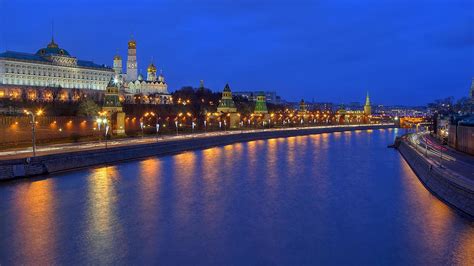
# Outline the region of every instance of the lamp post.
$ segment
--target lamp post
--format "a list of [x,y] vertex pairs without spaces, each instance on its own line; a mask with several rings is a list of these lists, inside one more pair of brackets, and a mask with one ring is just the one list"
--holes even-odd
[[105,145],[107,149],[107,138],[109,127],[107,119],[104,112],[99,112],[99,116],[96,120],[98,126],[99,134],[99,142],[101,142],[101,125],[103,124],[105,128],[105,135],[104,133],[105,139]]
[[108,140],[107,136],[108,136],[109,127],[107,119],[105,117],[104,121],[105,127],[105,147],[107,150],[108,146]]
[[156,131],[157,141],[159,138],[159,133],[160,125],[157,120],[156,125]]
[[36,155],[36,116],[40,116],[41,115],[43,111],[42,110],[38,110],[36,113],[36,114],[30,111],[26,110],[24,110],[24,113],[29,116],[30,116],[31,120],[32,128],[32,143],[33,157],[37,156]]

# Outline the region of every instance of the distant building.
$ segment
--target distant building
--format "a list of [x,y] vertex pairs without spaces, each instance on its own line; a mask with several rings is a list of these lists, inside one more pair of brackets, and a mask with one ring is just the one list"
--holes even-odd
[[363,108],[363,107],[360,102],[350,102],[347,106],[346,108],[349,110],[362,110]]
[[327,102],[317,102],[312,104],[312,109],[322,111],[330,111],[330,112],[334,111],[335,108],[333,103]]
[[259,94],[263,94],[265,96],[266,102],[274,104],[279,104],[283,103],[281,97],[277,95],[275,91],[239,91],[232,94],[235,96],[240,96],[249,100],[250,101],[256,101]]
[[474,79],[473,77],[472,81],[469,95],[471,102],[471,104],[474,104]]
[[62,48],[52,39],[50,43],[45,47],[40,49],[34,54],[28,53],[8,51],[0,53],[0,98],[19,96],[22,87],[30,87],[28,95],[32,100],[43,97],[42,92],[31,90],[31,88],[82,89],[105,91],[108,83],[114,73],[112,68],[96,64],[91,61],[80,60],[70,55],[68,51]]

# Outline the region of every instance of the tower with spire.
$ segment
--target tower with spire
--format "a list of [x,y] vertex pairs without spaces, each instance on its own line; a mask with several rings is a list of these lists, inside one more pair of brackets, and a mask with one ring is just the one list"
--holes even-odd
[[364,114],[368,116],[371,115],[371,106],[369,94],[367,91],[365,106],[364,104]]
[[256,92],[256,102],[254,112],[256,114],[268,114],[268,111],[266,103],[266,96],[264,92],[262,91],[260,92]]
[[132,81],[137,80],[138,76],[137,60],[136,55],[136,41],[132,38],[128,43],[128,47],[127,66],[127,79],[128,81]]
[[222,93],[222,97],[217,109],[218,112],[229,113],[233,113],[237,111],[237,109],[234,102],[232,98],[232,93],[229,84],[226,84],[224,89]]

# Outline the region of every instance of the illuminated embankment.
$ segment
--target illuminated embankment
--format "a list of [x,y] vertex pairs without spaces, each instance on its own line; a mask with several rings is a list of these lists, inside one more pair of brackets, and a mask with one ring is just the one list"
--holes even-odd
[[29,160],[21,159],[4,160],[0,162],[0,180],[47,174],[87,167],[108,164],[153,156],[160,156],[178,153],[189,150],[201,149],[241,142],[263,139],[277,138],[324,133],[389,128],[394,127],[394,124],[378,124],[376,125],[355,125],[339,126],[299,128],[250,131],[235,131],[222,134],[197,135],[180,138],[175,138],[164,141],[149,142],[137,144],[133,143],[129,145],[114,146],[107,148],[75,151],[38,156]]
[[426,158],[425,153],[426,151],[421,146],[421,151],[411,140],[413,135],[411,134],[398,139],[397,138],[396,145],[399,151],[427,189],[440,199],[461,212],[474,219],[474,182],[470,179],[456,172],[456,169],[447,169],[431,159]]

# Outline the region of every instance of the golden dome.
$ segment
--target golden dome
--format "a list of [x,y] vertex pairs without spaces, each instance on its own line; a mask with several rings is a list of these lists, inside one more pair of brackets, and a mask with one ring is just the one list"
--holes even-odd
[[157,70],[154,64],[152,63],[148,66],[147,71],[150,72],[156,73]]
[[121,60],[122,59],[120,55],[115,55],[114,58],[114,60]]
[[128,48],[130,49],[134,49],[136,48],[136,44],[135,40],[131,39],[128,43]]

